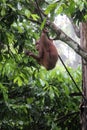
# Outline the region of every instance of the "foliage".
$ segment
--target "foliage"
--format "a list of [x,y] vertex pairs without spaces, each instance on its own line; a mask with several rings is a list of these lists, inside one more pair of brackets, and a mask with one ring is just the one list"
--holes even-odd
[[52,14],[53,10],[55,13],[54,14],[54,18],[56,13],[56,15],[60,14],[64,14],[68,16],[70,18],[74,18],[72,19],[76,22],[86,21],[87,19],[87,12],[86,7],[87,9],[87,4],[86,0],[60,0],[56,2],[54,0],[53,4],[52,1],[50,0],[49,0],[49,4],[50,2],[51,1],[52,5],[51,3],[46,9],[45,13],[47,14],[51,13],[52,17],[53,16],[53,12]]
[[[79,117],[79,109],[78,107],[80,103],[80,98],[78,97],[70,97],[70,93],[78,91],[67,74],[63,69],[61,72],[61,68],[57,68],[52,71],[48,72],[42,68],[38,71],[39,70],[33,69],[33,70],[26,67],[23,68],[24,74],[23,72],[17,73],[17,76],[16,76],[10,72],[12,76],[5,74],[0,76],[1,81],[0,86],[1,91],[0,94],[1,101],[0,102],[0,126],[1,130],[9,130],[13,129],[19,130],[17,129],[29,130],[27,129],[34,130],[48,130],[53,129],[51,130],[62,129],[66,129],[66,130],[70,128],[71,130],[76,129],[80,130]],[[80,80],[81,76],[80,70],[78,68],[77,72],[73,73],[73,75],[79,87],[80,86],[81,86]],[[74,71],[70,69],[71,73]],[[77,121],[77,125],[75,125],[76,123]],[[7,68],[9,69],[8,65]],[[73,126],[72,124],[73,121]]]
[[[44,28],[43,27],[46,19],[45,19],[40,27],[40,23],[41,21],[36,8],[34,0],[15,0],[17,1],[9,0],[0,0],[0,100],[0,130],[58,130],[65,130],[69,129],[71,130],[75,129],[80,130],[79,117],[78,113],[79,109],[78,107],[80,103],[80,97],[70,97],[70,92],[76,92],[77,90],[67,74],[62,68],[58,68],[52,71],[48,72],[42,68],[43,69],[39,69],[39,65],[36,64],[36,61],[31,58],[24,55],[24,51],[26,48],[36,53],[34,46],[35,40],[39,38],[40,32],[40,28]],[[42,8],[45,15],[48,15],[50,20],[53,20],[56,15],[61,14],[65,14],[73,16],[73,18],[78,18],[77,20],[81,20],[76,16],[79,16],[78,10],[82,12],[81,19],[82,20],[86,19],[86,9],[87,5],[85,0],[83,1],[79,0],[79,2],[72,0],[61,1],[54,3],[56,2],[52,0],[50,5],[50,0],[46,2],[41,0],[39,0],[39,6]],[[78,85],[81,86],[81,74],[79,69],[74,72],[70,68],[70,70]],[[35,24],[38,23],[39,25]],[[73,126],[72,124],[73,121]]]

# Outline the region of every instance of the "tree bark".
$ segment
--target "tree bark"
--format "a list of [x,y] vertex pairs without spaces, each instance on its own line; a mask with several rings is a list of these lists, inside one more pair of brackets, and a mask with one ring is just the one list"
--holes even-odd
[[[87,100],[87,63],[82,57],[82,90],[85,97]],[[82,98],[81,111],[81,116],[82,130],[87,130],[87,101],[83,99]],[[87,21],[86,23],[82,23],[81,26],[81,46],[87,53]]]

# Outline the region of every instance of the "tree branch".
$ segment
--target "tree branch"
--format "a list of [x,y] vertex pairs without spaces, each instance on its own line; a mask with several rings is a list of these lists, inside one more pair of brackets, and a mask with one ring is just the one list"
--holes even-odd
[[83,59],[87,61],[87,52],[84,51],[78,43],[71,38],[60,29],[53,23],[49,21],[47,22],[47,26],[49,26],[54,32],[55,30],[55,32],[57,35],[57,40],[60,40],[64,42],[69,46],[77,53],[82,57],[83,57]]

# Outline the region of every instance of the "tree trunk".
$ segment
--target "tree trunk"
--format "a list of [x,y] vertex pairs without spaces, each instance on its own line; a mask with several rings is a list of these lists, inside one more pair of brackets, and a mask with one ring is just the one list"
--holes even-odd
[[[87,100],[87,63],[83,58],[82,60],[82,90],[85,97]],[[82,130],[87,130],[87,101],[83,99],[82,98],[81,111],[81,116]],[[86,23],[82,23],[81,26],[81,45],[83,49],[87,52],[87,21]]]

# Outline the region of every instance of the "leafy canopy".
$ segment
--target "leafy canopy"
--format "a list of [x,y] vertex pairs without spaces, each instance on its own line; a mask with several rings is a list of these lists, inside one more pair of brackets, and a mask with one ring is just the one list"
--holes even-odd
[[[0,100],[0,129],[5,130],[12,130],[10,129],[17,130],[29,130],[27,129],[34,130],[53,130],[64,129],[66,130],[70,128],[71,130],[75,129],[79,130],[80,126],[78,122],[76,125],[76,121],[79,122],[77,116],[79,108],[78,109],[79,103],[79,97],[74,98],[69,96],[71,92],[77,92],[77,90],[68,76],[62,68],[57,68],[50,72],[48,72],[42,68],[40,69],[35,60],[31,58],[24,55],[24,51],[26,48],[37,53],[34,48],[35,40],[39,38],[40,34],[40,29],[45,25],[46,16],[44,21],[41,26],[41,20],[38,14],[38,11],[35,5],[35,0],[15,0],[17,1],[9,0],[0,0]],[[86,9],[87,5],[86,0],[82,1],[83,0],[63,0],[57,1],[49,0],[45,1],[39,0],[39,5],[43,12],[44,16],[48,15],[49,19],[53,21],[55,17],[60,14],[65,14],[70,17],[72,17],[75,21],[79,21],[86,20],[87,14]],[[80,80],[81,78],[81,72],[79,68],[75,73],[70,68],[70,70],[79,86],[81,86]],[[71,125],[73,121],[73,126]]]

